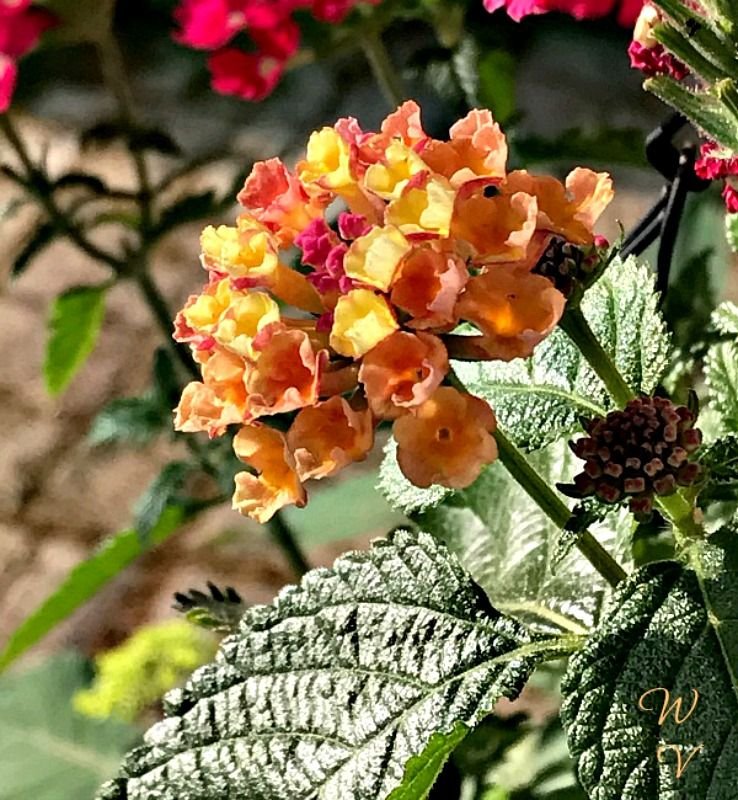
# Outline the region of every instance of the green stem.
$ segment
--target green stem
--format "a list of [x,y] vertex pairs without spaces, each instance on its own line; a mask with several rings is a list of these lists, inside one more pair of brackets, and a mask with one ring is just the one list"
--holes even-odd
[[[523,454],[498,427],[494,434],[498,448],[500,460],[512,476],[557,527],[564,528],[571,516],[570,510],[533,468]],[[609,584],[615,586],[626,577],[625,571],[600,544],[589,531],[584,531],[578,538],[577,545],[582,553]]]
[[172,338],[173,326],[173,315],[160,291],[151,277],[147,269],[141,268],[135,271],[133,277],[161,330],[171,350],[188,375],[200,380],[200,374],[189,350],[184,344],[177,342]]
[[[95,260],[108,265],[117,272],[122,269],[123,263],[120,259],[99,247],[87,239],[82,230],[68,218],[55,202],[51,187],[45,177],[34,164],[22,139],[7,113],[0,115],[0,128],[20,161],[26,173],[26,179],[22,184],[25,189],[45,211],[50,221],[60,233],[71,241],[83,252]],[[43,186],[38,182],[43,180]]]
[[613,398],[618,406],[623,407],[636,396],[634,392],[625,381],[613,361],[597,339],[582,312],[579,308],[573,308],[566,311],[559,324],[580,351],[586,360],[604,384],[607,390]]
[[381,32],[373,25],[367,25],[361,35],[361,44],[376,79],[391,108],[398,106],[407,99],[407,92],[397,69],[393,64],[381,36]]
[[283,513],[279,510],[266,524],[272,536],[283,552],[297,576],[301,577],[312,568],[297,541],[292,531],[285,521]]
[[[133,96],[128,79],[128,73],[119,43],[112,29],[106,32],[97,43],[97,49],[105,82],[116,100],[121,120],[132,133],[137,126],[137,116]],[[136,170],[139,187],[138,199],[141,212],[141,231],[143,240],[152,226],[153,218],[151,181],[145,155],[139,148],[131,148],[131,157]]]

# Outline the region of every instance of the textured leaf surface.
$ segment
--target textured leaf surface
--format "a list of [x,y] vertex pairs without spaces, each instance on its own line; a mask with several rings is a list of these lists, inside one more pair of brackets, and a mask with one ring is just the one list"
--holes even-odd
[[88,286],[74,288],[57,297],[53,304],[49,322],[49,336],[44,365],[44,374],[48,391],[54,396],[63,391],[95,347],[105,312],[105,287]]
[[[453,556],[430,535],[399,532],[367,553],[347,554],[331,568],[307,573],[300,587],[286,588],[272,606],[253,608],[244,615],[239,633],[225,640],[216,662],[196,672],[185,688],[168,695],[168,717],[145,734],[146,746],[130,754],[117,781],[105,787],[100,797],[133,800],[218,800],[237,797],[270,800],[383,800],[403,783],[407,762],[427,751],[434,734],[452,735],[457,725],[474,725],[503,696],[516,696],[543,651],[553,651],[552,641],[536,642],[522,625],[496,612]],[[420,771],[417,762],[407,773],[415,781]]]
[[[144,551],[140,536],[136,530],[129,530],[118,534],[107,542],[94,554],[74,568],[63,582],[14,632],[0,653],[0,670],[4,669],[19,656],[70,615]],[[163,542],[182,524],[184,513],[181,508],[171,508],[164,512],[149,537],[149,543],[153,545]]]
[[710,407],[720,415],[720,426],[722,430],[729,432],[738,430],[738,346],[733,342],[728,341],[719,343],[711,347],[705,361],[705,377],[709,389]]
[[71,700],[76,691],[86,686],[89,671],[82,657],[70,654],[57,656],[31,671],[3,676],[0,680],[0,800],[91,800],[100,782],[114,774],[121,755],[136,742],[138,731],[121,723],[93,721],[72,711]]
[[[580,416],[589,417],[603,413],[611,404],[604,386],[563,331],[558,329],[537,347],[532,357],[508,362],[455,362],[454,366],[460,378],[472,392],[486,398],[493,407],[502,426],[519,447],[537,449],[577,429]],[[614,360],[627,383],[636,391],[650,393],[658,383],[668,362],[670,343],[664,322],[658,310],[653,277],[647,266],[639,266],[632,258],[625,261],[614,260],[602,278],[587,293],[582,304],[582,309],[596,336]]]
[[[714,552],[707,557],[717,569],[710,580],[714,601],[708,610],[696,573],[675,562],[658,562],[644,567],[615,590],[611,609],[582,650],[572,656],[563,686],[562,717],[581,781],[589,796],[598,800],[732,800],[736,797],[735,766],[738,761],[738,705],[732,675],[716,633],[728,613],[734,618],[736,589],[720,585],[725,563],[716,563]],[[645,703],[656,712],[642,711],[637,705],[644,692],[660,687],[670,690],[672,700],[683,697],[682,724],[676,724],[672,714],[659,726],[663,692],[650,696]],[[682,766],[695,746],[704,745],[678,778],[675,752],[670,750],[657,759],[657,748],[672,743],[683,747]],[[699,701],[692,715],[685,719],[693,699],[693,688],[699,692]]]
[[[473,485],[454,494],[445,489],[446,499],[435,507],[413,505],[414,517],[422,527],[440,538],[456,555],[500,610],[542,630],[565,630],[582,633],[593,624],[603,599],[605,583],[576,549],[562,555],[562,545],[573,543],[545,515],[498,462],[486,469]],[[532,464],[549,483],[568,480],[580,467],[565,443],[560,442],[528,457]],[[605,520],[592,525],[589,529],[625,564],[631,519],[623,511],[609,514]],[[395,466],[394,490],[401,496],[408,483]],[[411,497],[416,497],[422,490],[410,488]],[[385,476],[391,462],[387,459]]]

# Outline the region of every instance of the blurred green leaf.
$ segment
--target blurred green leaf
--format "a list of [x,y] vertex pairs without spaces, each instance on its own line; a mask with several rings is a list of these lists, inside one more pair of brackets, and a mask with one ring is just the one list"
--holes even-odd
[[[317,485],[311,493],[310,501],[305,509],[285,508],[283,513],[290,528],[306,546],[311,547],[368,533],[379,535],[406,522],[405,516],[392,510],[383,496],[376,488],[376,477],[374,473],[347,477],[323,487]],[[350,508],[352,513],[336,517],[336,508]]]
[[193,472],[194,467],[191,463],[180,461],[174,461],[165,466],[138,500],[134,507],[134,526],[143,542],[147,543],[149,538],[162,515],[168,507],[183,505],[181,494],[186,479]]
[[85,188],[96,194],[105,196],[108,192],[108,188],[103,180],[96,176],[82,172],[70,172],[61,176],[53,181],[53,189],[76,188]]
[[[0,671],[4,669],[30,647],[39,641],[61,622],[92,597],[106,584],[147,549],[142,543],[138,533],[135,529],[122,532],[105,541],[98,551],[76,566],[58,588],[13,632],[0,655]],[[149,535],[147,543],[149,548],[166,540],[179,528],[185,518],[184,508],[176,507],[166,509]]]
[[167,427],[171,427],[171,415],[162,413],[160,406],[149,395],[144,397],[118,398],[110,402],[95,418],[89,432],[88,437],[92,445],[105,445],[123,443],[142,445],[149,443]]
[[720,429],[727,433],[738,430],[738,343],[731,341],[717,343],[709,349],[705,362],[705,378],[708,388],[708,393],[710,408],[718,413],[720,420]]
[[75,713],[71,704],[72,695],[89,684],[90,670],[85,660],[76,654],[67,653],[55,656],[34,669],[0,677],[0,800],[92,800],[99,784],[114,774],[121,757],[140,737],[135,728],[118,722],[93,720]]
[[44,375],[47,389],[51,395],[56,395],[64,390],[95,347],[104,317],[107,286],[83,286],[71,289],[56,298],[52,306],[48,327],[49,333],[44,364]]
[[503,124],[512,118],[516,112],[516,71],[517,61],[511,53],[499,49],[485,52],[479,60],[478,67],[479,77],[478,96],[481,107],[490,109],[496,121]]
[[693,255],[678,273],[675,280],[671,282],[663,307],[663,315],[674,335],[674,344],[679,347],[690,348],[695,345],[704,334],[715,304],[715,294],[711,278],[711,260],[714,252],[712,248],[707,248]]
[[11,273],[14,278],[20,276],[30,264],[36,256],[53,241],[57,234],[55,226],[49,223],[41,223],[34,231],[14,260]]
[[644,133],[638,129],[618,129],[604,128],[592,131],[573,128],[551,139],[539,136],[511,136],[513,151],[523,164],[548,163],[558,163],[563,162],[575,164],[581,163],[610,165],[617,164],[646,167],[648,163],[645,156]]
[[207,582],[209,594],[193,589],[184,593],[176,592],[174,608],[185,616],[188,621],[197,626],[223,633],[233,633],[237,631],[240,620],[248,607],[239,594],[233,587],[227,586],[222,590],[211,582]]

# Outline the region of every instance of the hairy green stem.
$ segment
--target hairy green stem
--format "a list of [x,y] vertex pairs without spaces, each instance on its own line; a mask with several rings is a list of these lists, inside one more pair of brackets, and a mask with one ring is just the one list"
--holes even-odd
[[566,311],[559,324],[580,351],[586,360],[604,384],[607,390],[618,406],[623,407],[636,396],[634,392],[627,384],[609,355],[599,342],[580,308],[573,308]]
[[361,44],[374,75],[391,108],[398,106],[407,99],[407,93],[397,69],[392,62],[379,30],[373,25],[367,25],[361,34]]
[[[572,516],[570,510],[533,468],[523,454],[498,427],[494,435],[498,447],[500,460],[513,477],[555,525],[562,529]],[[589,531],[585,531],[578,536],[577,545],[582,553],[609,584],[615,587],[626,577],[626,573]]]
[[293,532],[287,524],[285,520],[283,512],[279,511],[265,524],[270,533],[285,555],[297,576],[301,577],[312,568],[310,565],[295,537]]

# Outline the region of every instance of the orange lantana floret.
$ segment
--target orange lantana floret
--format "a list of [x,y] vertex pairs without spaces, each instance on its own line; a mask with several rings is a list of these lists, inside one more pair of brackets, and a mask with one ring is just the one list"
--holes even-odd
[[328,400],[300,411],[287,434],[287,442],[294,456],[300,480],[319,479],[332,475],[349,464],[364,459],[373,446],[374,436],[374,423],[371,412],[367,409],[354,409],[344,397],[334,396]]
[[257,473],[241,472],[235,476],[235,492],[233,498],[233,508],[243,514],[263,523],[268,521],[277,511],[287,505],[305,506],[306,494],[297,474],[295,461],[288,448],[284,434],[265,425],[256,424],[243,427],[234,439],[234,451],[239,458]]
[[364,386],[370,407],[375,416],[386,419],[393,419],[425,402],[441,384],[449,369],[448,357],[445,346],[439,338],[426,333],[413,333],[398,331],[387,338],[366,354],[359,372],[359,379]]
[[441,387],[413,413],[402,416],[394,424],[393,431],[398,444],[397,455],[398,463],[402,471],[411,482],[420,487],[428,487],[433,484],[459,489],[471,485],[483,467],[497,458],[497,446],[492,434],[496,428],[496,419],[492,410],[485,401],[467,394],[463,394],[451,387]]
[[547,278],[522,271],[515,266],[493,265],[485,273],[471,279],[457,307],[460,317],[471,322],[480,330],[484,337],[483,346],[490,358],[505,360],[530,356],[537,344],[550,334],[562,316],[565,306],[565,299]]

